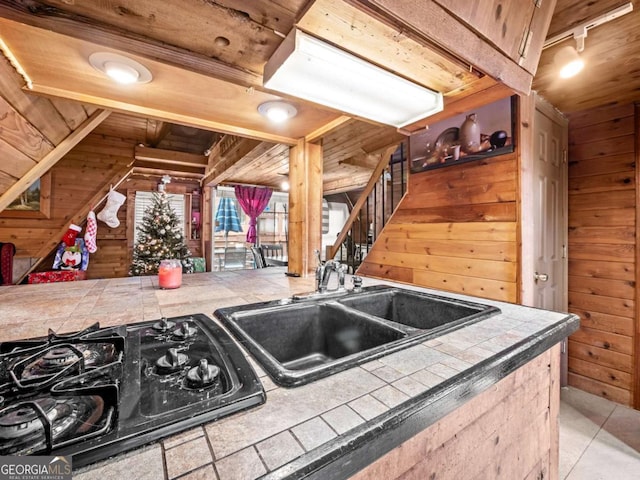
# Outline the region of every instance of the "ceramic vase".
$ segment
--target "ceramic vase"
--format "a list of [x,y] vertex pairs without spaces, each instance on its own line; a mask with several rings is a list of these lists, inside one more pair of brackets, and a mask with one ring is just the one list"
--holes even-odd
[[474,113],[470,113],[462,124],[459,131],[459,141],[461,146],[461,150],[466,153],[473,153],[478,151],[480,147],[480,141],[481,137],[480,130],[480,126],[477,120],[477,115]]

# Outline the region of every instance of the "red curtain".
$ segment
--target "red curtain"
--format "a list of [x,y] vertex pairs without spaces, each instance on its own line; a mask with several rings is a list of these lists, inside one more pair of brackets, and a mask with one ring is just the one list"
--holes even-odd
[[250,218],[250,222],[246,237],[247,242],[255,244],[257,239],[256,230],[257,217],[262,213],[268,204],[272,194],[272,189],[266,188],[245,186],[235,185],[235,194],[239,204],[243,210]]

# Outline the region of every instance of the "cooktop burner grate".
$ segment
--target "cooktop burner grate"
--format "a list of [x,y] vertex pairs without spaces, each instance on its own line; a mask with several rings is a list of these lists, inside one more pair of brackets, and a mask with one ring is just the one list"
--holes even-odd
[[101,329],[98,324],[71,335],[58,335],[50,330],[48,338],[0,343],[0,455],[46,454],[72,455],[74,467],[79,467],[180,431],[265,402],[264,389],[241,352],[225,331],[203,313]]

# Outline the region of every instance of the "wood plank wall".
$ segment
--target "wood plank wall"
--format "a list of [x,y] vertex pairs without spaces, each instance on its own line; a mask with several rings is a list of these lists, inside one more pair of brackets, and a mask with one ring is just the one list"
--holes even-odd
[[[102,185],[106,182],[119,170],[124,168],[133,158],[133,145],[111,137],[106,137],[90,134],[55,165],[50,169],[51,177],[50,218],[42,219],[0,218],[0,238],[15,243],[17,250],[16,257],[34,257],[52,236],[78,211],[88,203]],[[43,265],[43,269],[50,269],[51,265]]]
[[519,294],[518,281],[518,157],[515,153],[410,175],[407,193],[357,272],[364,275],[499,300],[517,302]]
[[633,350],[636,310],[636,165],[639,153],[635,151],[637,127],[634,120],[634,106],[630,104],[578,112],[569,116],[569,281],[569,310],[581,316],[581,329],[569,338],[569,384],[584,390],[623,404],[633,405],[633,376],[639,360]]
[[[117,173],[133,162],[134,141],[93,133],[88,136],[51,168],[51,216],[47,219],[0,218],[0,240],[13,242],[17,247],[16,257],[34,257],[50,238],[98,192],[101,187]],[[109,228],[104,222],[98,221],[98,251],[91,255],[87,274],[87,278],[111,278],[127,276],[131,259],[130,254],[133,237],[129,238],[134,228],[129,229],[128,212],[133,206],[134,195],[129,195],[128,201],[117,211],[120,224],[117,228]],[[123,183],[117,190],[124,194],[141,190],[149,191],[157,189],[158,178],[144,177],[133,177]],[[168,185],[168,193],[191,193],[199,184],[195,181],[175,181]],[[187,242],[194,256],[202,256],[201,240]],[[53,256],[49,257],[38,266],[37,271],[51,270]],[[104,202],[95,209],[97,214],[104,206]]]

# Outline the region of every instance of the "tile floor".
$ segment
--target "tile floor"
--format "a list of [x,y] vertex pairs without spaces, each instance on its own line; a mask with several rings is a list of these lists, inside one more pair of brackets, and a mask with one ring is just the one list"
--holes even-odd
[[561,390],[560,421],[560,458],[559,471],[561,480],[636,480],[640,478],[640,412],[620,405],[571,387],[566,387]]

